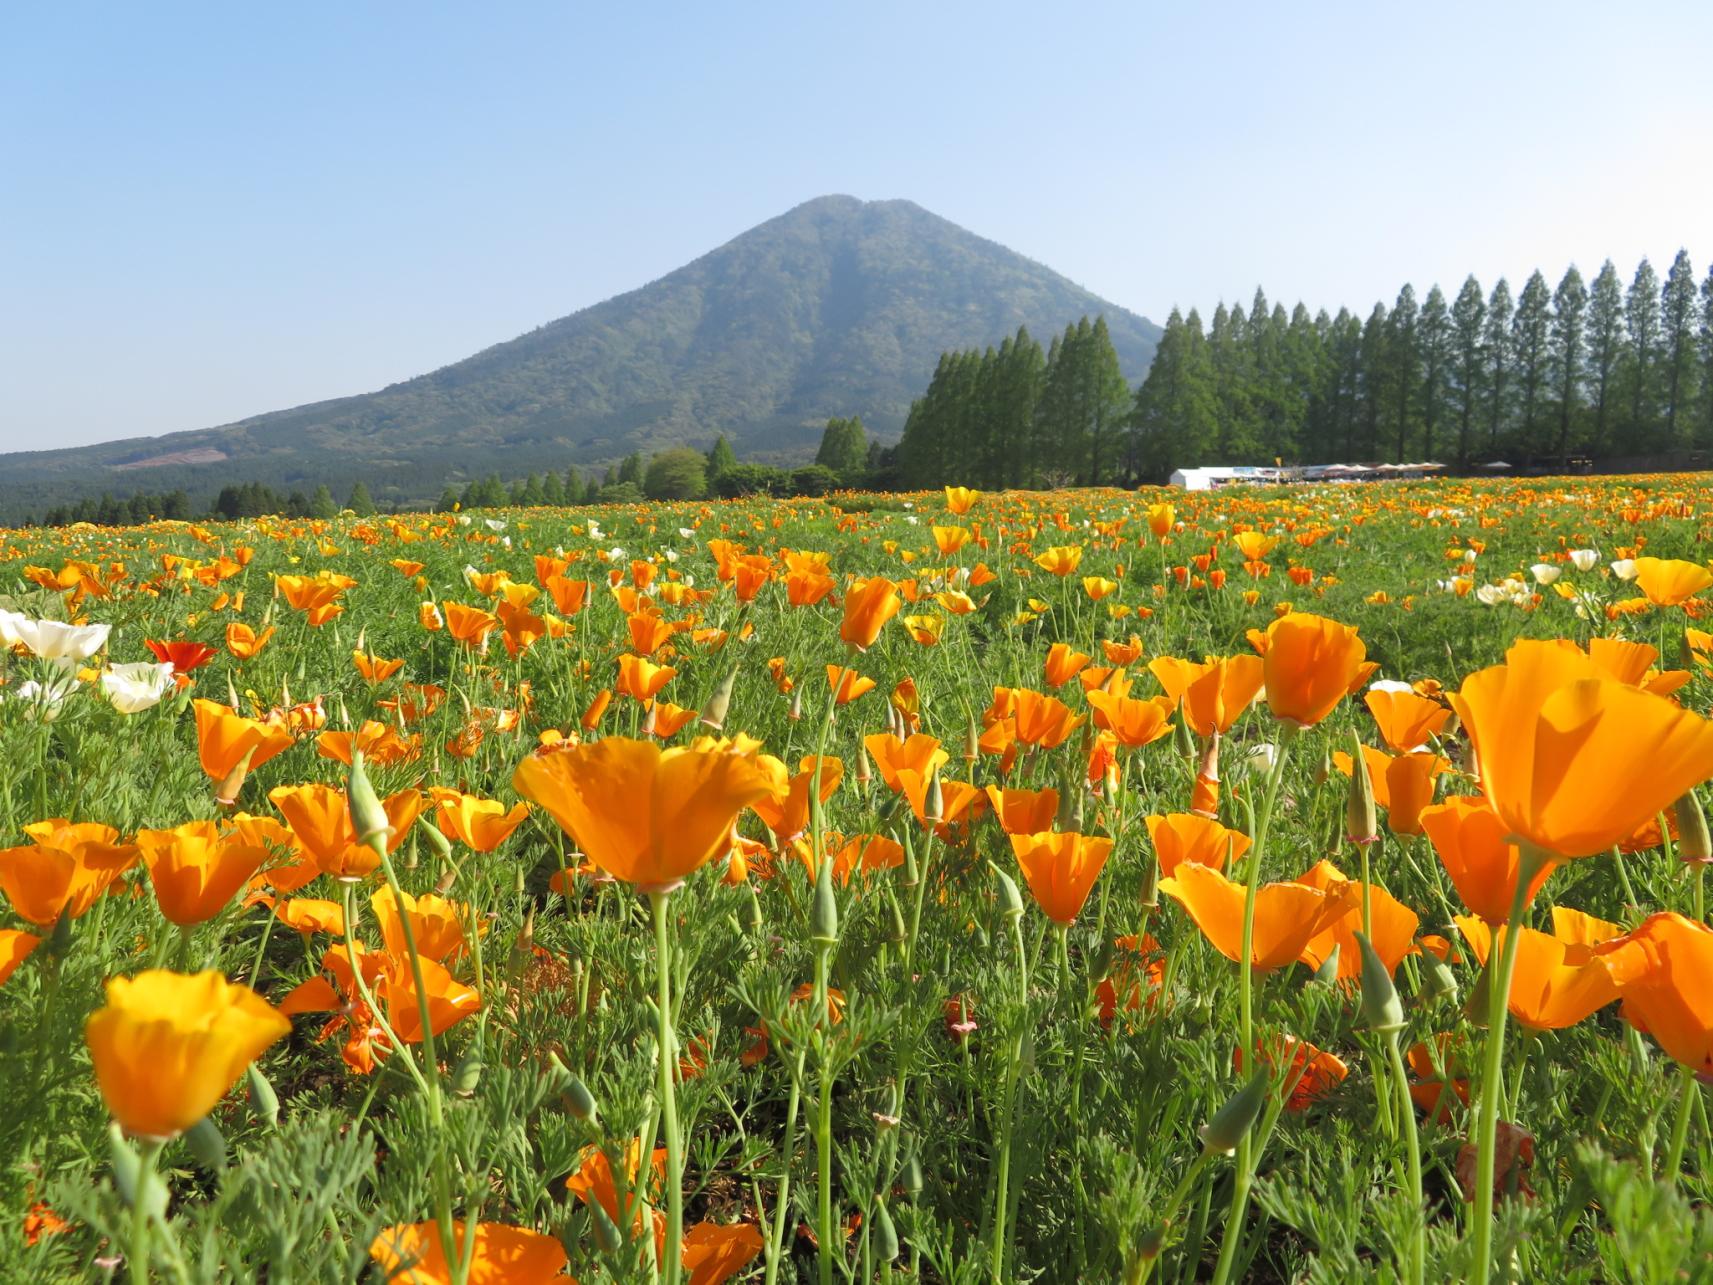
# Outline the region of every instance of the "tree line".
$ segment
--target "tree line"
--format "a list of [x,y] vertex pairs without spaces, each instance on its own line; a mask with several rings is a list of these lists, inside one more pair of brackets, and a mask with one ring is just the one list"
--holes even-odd
[[1713,447],[1713,271],[1697,286],[1690,257],[1680,250],[1662,282],[1645,258],[1626,285],[1608,259],[1590,286],[1573,264],[1553,288],[1537,269],[1516,295],[1503,277],[1488,291],[1471,275],[1450,300],[1436,284],[1422,301],[1407,283],[1390,307],[1378,301],[1363,319],[1348,309],[1312,314],[1300,302],[1289,313],[1258,289],[1250,307],[1219,305],[1206,325],[1197,310],[1171,312],[1150,372],[1134,394],[1125,386],[1100,321],[1067,327],[1045,354],[1024,329],[998,347],[944,353],[925,394],[914,403],[897,453],[902,485],[918,488],[957,480],[985,486],[1159,482],[1176,467],[1224,463],[1436,460],[1465,468],[1495,460],[1563,466],[1574,459],[1653,458]]

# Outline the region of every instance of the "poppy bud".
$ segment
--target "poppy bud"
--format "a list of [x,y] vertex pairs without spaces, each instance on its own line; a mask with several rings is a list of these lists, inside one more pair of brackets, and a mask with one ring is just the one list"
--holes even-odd
[[226,1144],[220,1131],[210,1118],[205,1116],[184,1133],[185,1141],[192,1155],[203,1168],[212,1171],[218,1171],[224,1168],[227,1154]]
[[817,946],[824,950],[829,950],[837,944],[839,937],[839,918],[832,876],[833,861],[824,853],[818,865],[811,912],[810,939]]
[[1140,892],[1140,903],[1143,908],[1151,911],[1159,907],[1158,887],[1160,875],[1158,860],[1150,858],[1143,863],[1142,882]]
[[109,1126],[109,1150],[116,1190],[127,1209],[143,1208],[151,1218],[163,1218],[166,1212],[169,1195],[166,1186],[152,1169],[144,1170],[141,1158],[125,1137],[120,1125],[116,1123]]
[[891,896],[890,885],[888,885],[888,900],[890,915],[890,925],[887,940],[894,944],[901,943],[907,935],[907,927],[900,907],[895,897]]
[[599,1200],[588,1202],[595,1242],[602,1253],[609,1255],[617,1254],[623,1247],[623,1238],[618,1229]]
[[1675,812],[1679,830],[1678,855],[1684,863],[1706,864],[1713,860],[1713,841],[1710,841],[1708,824],[1705,813],[1693,788],[1678,799],[1675,805]]
[[870,757],[865,745],[859,742],[857,754],[857,764],[854,779],[865,791],[873,779],[873,772]]
[[452,847],[450,842],[437,826],[423,826],[422,833],[427,837],[429,844],[435,851],[442,861],[450,861],[452,857]]
[[1381,1033],[1395,1032],[1405,1026],[1404,1012],[1391,976],[1366,935],[1356,931],[1355,937],[1361,951],[1361,987],[1363,1019],[1369,1029]]
[[1245,1085],[1217,1111],[1200,1131],[1204,1155],[1232,1154],[1258,1118],[1269,1089],[1269,1073],[1263,1070],[1257,1072]]
[[1179,754],[1188,762],[1194,762],[1196,752],[1193,735],[1185,718],[1181,717],[1173,724],[1174,730],[1174,746]]
[[219,807],[230,810],[235,807],[239,795],[245,782],[254,753],[254,748],[246,751],[237,763],[216,788],[216,802]]
[[759,901],[759,897],[753,884],[746,884],[749,894],[749,907],[746,919],[746,926],[750,932],[759,932],[764,923]]
[[874,1213],[873,1236],[873,1247],[881,1263],[897,1260],[900,1248],[897,1233],[886,1204],[882,1202],[876,1205]]
[[1197,770],[1192,792],[1190,812],[1209,819],[1217,819],[1220,787],[1219,764],[1220,736],[1214,732],[1207,740],[1200,764]]
[[980,754],[980,731],[973,716],[969,718],[966,728],[964,758],[966,762],[973,763],[979,760]]
[[277,1127],[279,1115],[279,1103],[277,1095],[270,1082],[253,1060],[246,1069],[246,1084],[251,1110],[256,1116],[270,1127]]
[[1330,987],[1337,981],[1341,947],[1341,943],[1335,942],[1327,957],[1315,971],[1306,985]]
[[1442,998],[1456,999],[1459,987],[1457,979],[1446,963],[1430,951],[1423,950],[1422,961],[1424,974],[1421,995],[1423,1000],[1430,1002]]
[[924,810],[924,819],[931,825],[939,825],[944,819],[944,806],[943,789],[938,769],[936,768],[930,779],[925,799]]
[[700,715],[700,723],[716,731],[721,729],[727,716],[737,675],[737,669],[730,670],[707,702]]
[[456,1095],[467,1098],[473,1096],[475,1090],[485,1069],[485,1064],[475,1049],[470,1049],[463,1057],[454,1069],[451,1084],[451,1091]]
[[70,948],[72,940],[71,922],[72,918],[67,905],[61,912],[54,925],[53,931],[40,948],[43,959],[57,961],[63,959]]
[[348,775],[348,806],[359,844],[369,846],[379,853],[383,853],[394,829],[364,769],[362,753],[353,752],[350,771]]
[[1351,773],[1346,809],[1346,836],[1354,845],[1365,846],[1378,841],[1378,823],[1376,805],[1372,782],[1360,740],[1353,731],[1352,736],[1353,749]]
[[1167,1230],[1165,1224],[1158,1224],[1143,1233],[1138,1242],[1138,1258],[1143,1262],[1149,1262],[1157,1258],[1163,1249]]
[[1508,930],[1502,927],[1494,935],[1495,941],[1489,952],[1488,963],[1481,968],[1469,995],[1464,1001],[1464,1012],[1472,1024],[1480,1029],[1486,1029],[1490,1008],[1490,974],[1499,957],[1501,947],[1498,934]]
[[906,1163],[901,1178],[900,1185],[907,1194],[913,1197],[917,1196],[923,1189],[924,1179],[919,1156],[912,1154]]
[[999,882],[1001,915],[1013,919],[1020,918],[1024,912],[1024,905],[1018,888],[1015,882],[1006,872],[990,862],[990,866]]
[[800,720],[802,715],[802,694],[800,688],[793,690],[787,717],[794,721]]

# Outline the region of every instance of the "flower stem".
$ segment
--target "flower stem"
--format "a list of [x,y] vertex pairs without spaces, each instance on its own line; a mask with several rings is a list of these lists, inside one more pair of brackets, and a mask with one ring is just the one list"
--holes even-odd
[[[1519,933],[1531,883],[1546,857],[1531,846],[1523,843],[1511,909],[1504,930],[1496,972],[1489,973],[1489,1018],[1476,1138],[1477,1164],[1471,1228],[1471,1279],[1474,1285],[1486,1285],[1491,1276],[1497,1129],[1508,999],[1516,962]],[[1494,964],[1490,953],[1489,968]]]
[[1017,959],[1019,999],[1018,1028],[1010,1047],[1001,1102],[1001,1118],[994,1184],[994,1207],[990,1245],[990,1270],[993,1280],[1004,1281],[1009,1203],[1008,1190],[1016,1096],[1026,1028],[1029,993],[1029,965],[1021,929],[1021,916],[1012,919]]
[[668,1206],[665,1245],[660,1266],[662,1279],[669,1285],[677,1285],[681,1275],[682,1261],[683,1202],[682,1179],[683,1159],[675,1090],[676,1045],[672,1017],[670,976],[671,964],[671,935],[669,930],[668,893],[650,892],[655,932],[658,982],[657,1003],[658,1028],[657,1049],[659,1102],[667,1152],[665,1181]]
[[1423,1194],[1420,1143],[1409,1087],[1406,1065],[1400,1051],[1398,1031],[1385,1032],[1384,1037],[1407,1148],[1409,1195],[1412,1201],[1412,1227],[1409,1271],[1406,1278],[1413,1285],[1422,1285],[1425,1274],[1426,1250],[1426,1214]]

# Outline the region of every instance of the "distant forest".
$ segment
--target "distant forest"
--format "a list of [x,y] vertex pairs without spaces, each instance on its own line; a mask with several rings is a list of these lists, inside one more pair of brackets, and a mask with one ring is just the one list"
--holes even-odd
[[[552,468],[507,481],[493,475],[441,492],[438,510],[749,495],[816,495],[840,487],[915,489],[951,482],[992,488],[1159,483],[1176,467],[1225,463],[1437,460],[1463,469],[1490,461],[1562,467],[1574,460],[1657,460],[1713,448],[1713,270],[1698,288],[1688,254],[1680,250],[1662,282],[1645,258],[1625,286],[1609,259],[1589,286],[1573,265],[1552,288],[1537,270],[1515,296],[1503,277],[1488,291],[1471,275],[1450,301],[1436,283],[1421,302],[1407,283],[1390,307],[1378,301],[1367,314],[1287,311],[1257,290],[1250,307],[1219,305],[1206,325],[1197,311],[1171,313],[1149,373],[1138,390],[1126,384],[1103,318],[1077,321],[1043,347],[1024,327],[997,347],[944,352],[924,394],[913,402],[898,444],[870,442],[858,417],[830,421],[815,463],[792,470],[738,461],[722,435],[707,453],[679,446],[647,458],[638,452],[600,472]],[[139,522],[159,518],[333,515],[342,506],[364,514],[376,508],[361,480],[339,504],[326,487],[288,492],[255,481],[227,486],[203,509],[184,491],[69,501],[41,514],[43,524]]]
[[1207,325],[1197,311],[1171,313],[1149,375],[1134,394],[1124,385],[1100,324],[1070,327],[1045,351],[1023,330],[996,348],[945,353],[925,395],[914,403],[898,452],[900,480],[907,488],[959,481],[973,485],[1122,484],[1162,480],[1185,465],[1437,460],[1462,468],[1493,460],[1561,466],[1574,459],[1654,458],[1713,447],[1713,272],[1697,287],[1689,256],[1680,250],[1662,283],[1645,258],[1626,287],[1608,260],[1589,287],[1573,265],[1554,287],[1536,270],[1515,297],[1503,278],[1489,292],[1471,275],[1450,301],[1436,284],[1423,301],[1405,284],[1391,307],[1377,302],[1364,320],[1347,309],[1312,316],[1301,302],[1289,313],[1258,290],[1249,309],[1219,305]]

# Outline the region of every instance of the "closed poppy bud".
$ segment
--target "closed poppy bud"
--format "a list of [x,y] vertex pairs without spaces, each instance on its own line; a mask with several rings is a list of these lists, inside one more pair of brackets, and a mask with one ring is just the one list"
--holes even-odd
[[1024,912],[1024,904],[1017,884],[1005,871],[989,863],[1000,884],[1000,906],[1002,915],[1008,918],[1020,918]]
[[749,893],[749,908],[746,926],[752,933],[760,930],[764,922],[759,901],[759,897],[753,884],[746,883]]
[[964,758],[966,762],[975,762],[979,760],[980,754],[980,731],[972,714],[967,725]]
[[1713,861],[1713,843],[1710,839],[1707,818],[1693,789],[1681,795],[1674,806],[1679,831],[1678,854],[1684,863],[1705,864]]
[[361,752],[354,752],[348,778],[348,805],[359,845],[368,845],[378,853],[383,852],[393,833],[393,826],[366,773]]
[[1376,803],[1372,781],[1359,738],[1353,733],[1352,768],[1346,808],[1346,836],[1352,844],[1363,846],[1376,842],[1378,838],[1378,824]]
[[1341,949],[1341,943],[1335,942],[1327,956],[1311,977],[1308,984],[1329,987],[1335,984],[1338,978]]
[[1361,931],[1354,934],[1361,952],[1361,986],[1363,1019],[1369,1029],[1379,1033],[1394,1032],[1404,1027],[1404,1012],[1390,974],[1367,937]]
[[827,855],[818,864],[811,914],[810,939],[819,949],[828,950],[837,945],[839,937],[839,916],[833,888],[833,860]]
[[732,669],[725,677],[709,699],[700,714],[700,723],[716,731],[721,729],[727,716],[738,671]]
[[892,1219],[885,1203],[877,1203],[874,1213],[873,1234],[873,1247],[881,1262],[890,1262],[896,1260],[900,1248],[897,1233]]
[[902,943],[907,934],[907,929],[901,909],[896,899],[890,896],[889,888],[890,927],[887,939],[894,944]]
[[603,1254],[612,1255],[618,1253],[623,1247],[624,1239],[615,1223],[600,1201],[593,1201],[588,1204],[596,1246]]
[[574,1118],[587,1123],[596,1121],[598,1114],[597,1102],[588,1088],[579,1076],[572,1075],[569,1084],[564,1093],[565,1104]]
[[1430,951],[1424,951],[1422,955],[1423,971],[1421,998],[1430,1002],[1441,998],[1456,999],[1459,987],[1456,977],[1444,961]]
[[126,1209],[137,1209],[140,1203],[150,1217],[165,1217],[168,1200],[168,1192],[165,1184],[153,1170],[144,1170],[139,1155],[126,1138],[120,1125],[115,1123],[109,1127],[109,1151],[116,1189]]
[[471,1049],[463,1057],[455,1068],[452,1077],[451,1089],[454,1094],[467,1098],[473,1095],[485,1068],[485,1064],[475,1049]]
[[452,857],[452,848],[450,840],[445,836],[437,826],[423,826],[420,832],[426,836],[429,844],[443,861],[450,861]]
[[1268,1091],[1270,1081],[1269,1072],[1262,1070],[1256,1073],[1237,1094],[1228,1100],[1200,1130],[1204,1155],[1232,1154],[1258,1118]]
[[279,1115],[279,1099],[270,1082],[256,1063],[252,1062],[246,1070],[246,1084],[251,1110],[258,1118],[270,1127],[277,1127]]
[[907,1194],[913,1197],[917,1195],[922,1191],[924,1184],[924,1178],[919,1156],[912,1154],[905,1165],[901,1178],[900,1185]]
[[937,768],[931,776],[925,797],[923,816],[923,820],[935,826],[945,819],[943,787]]
[[247,777],[254,753],[254,748],[246,751],[225,777],[218,783],[215,794],[216,803],[220,808],[229,809],[234,807]]
[[1173,725],[1174,746],[1179,754],[1187,761],[1194,761],[1196,754],[1194,737],[1186,719],[1179,719]]
[[189,1129],[185,1135],[186,1144],[197,1162],[207,1170],[218,1171],[224,1168],[227,1154],[226,1144],[220,1131],[210,1118],[205,1116]]
[[1143,908],[1150,910],[1156,909],[1159,904],[1158,888],[1160,873],[1158,861],[1144,861],[1142,883],[1140,891],[1140,903]]

